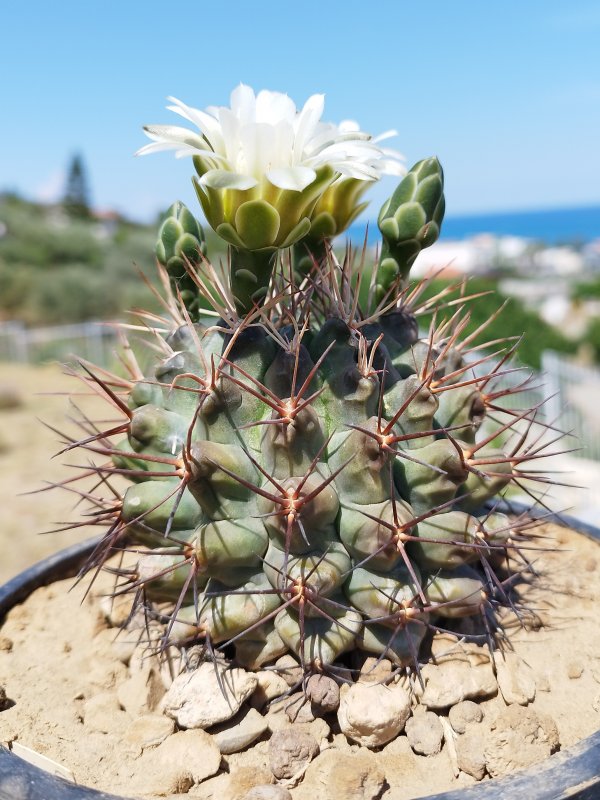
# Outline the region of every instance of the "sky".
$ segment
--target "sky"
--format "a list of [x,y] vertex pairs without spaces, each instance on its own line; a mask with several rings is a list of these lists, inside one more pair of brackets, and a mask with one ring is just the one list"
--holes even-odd
[[[302,0],[220,0],[101,0],[33,0],[0,3],[0,75],[0,187],[47,202],[61,197],[67,165],[74,153],[80,153],[86,164],[94,207],[119,210],[134,219],[148,221],[178,198],[198,210],[191,186],[192,164],[165,152],[135,159],[133,153],[147,141],[141,129],[145,123],[180,124],[181,120],[164,107],[170,94],[197,108],[228,104],[230,91],[239,83],[286,92],[300,107],[312,93],[326,93],[324,120],[354,119],[373,135],[394,127],[400,134],[388,143],[404,153],[409,166],[425,156],[438,155],[445,169],[448,215],[600,204],[600,4],[595,0],[388,0]],[[395,185],[388,177],[370,190],[372,218]]]

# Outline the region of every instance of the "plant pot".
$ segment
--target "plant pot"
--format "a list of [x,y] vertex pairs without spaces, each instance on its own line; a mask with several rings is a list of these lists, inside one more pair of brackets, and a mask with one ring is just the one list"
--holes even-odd
[[[0,746],[0,800],[89,800],[127,800],[115,796],[70,783],[39,768],[30,764],[12,753],[4,747]],[[101,537],[95,537],[65,549],[33,565],[0,587],[0,621],[11,608],[24,600],[36,589],[58,580],[74,576],[90,554]]]
[[[489,781],[464,789],[458,789],[427,796],[429,800],[505,800],[522,796],[528,800],[556,800],[560,799],[597,800],[600,796],[600,730],[574,746],[561,751],[540,764],[510,776]],[[32,765],[0,746],[0,800],[132,800],[73,784]],[[63,550],[29,568],[0,588],[0,620],[14,606],[21,602],[37,588],[75,575],[99,540],[94,538]],[[510,513],[521,513],[527,509],[532,516],[542,516],[546,519],[572,529],[600,543],[600,530],[571,517],[554,515],[550,519],[546,513],[537,512],[517,503],[504,503],[502,508],[495,504],[495,509]]]

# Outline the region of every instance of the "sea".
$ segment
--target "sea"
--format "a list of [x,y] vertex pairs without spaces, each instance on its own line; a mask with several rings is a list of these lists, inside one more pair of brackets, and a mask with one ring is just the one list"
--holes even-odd
[[[442,226],[440,240],[464,240],[483,233],[499,236],[513,236],[526,238],[549,245],[569,244],[581,245],[600,238],[600,205],[533,211],[508,212],[461,216],[446,216]],[[374,245],[380,239],[376,221],[356,222],[348,230],[350,240],[357,245],[362,245],[368,225],[368,243]]]

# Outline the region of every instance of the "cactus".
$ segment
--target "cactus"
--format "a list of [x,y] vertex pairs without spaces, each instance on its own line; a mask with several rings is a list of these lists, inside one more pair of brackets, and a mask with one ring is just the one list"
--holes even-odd
[[428,158],[415,164],[380,211],[378,222],[383,239],[383,243],[378,269],[377,300],[386,294],[394,285],[397,276],[406,281],[411,267],[422,249],[434,243],[439,236],[445,209],[445,203],[443,191],[443,171],[437,158]]
[[156,250],[156,256],[159,263],[166,268],[173,293],[177,295],[187,309],[191,319],[197,320],[199,313],[199,297],[194,281],[188,270],[188,266],[198,267],[206,253],[206,247],[203,230],[198,222],[184,204],[178,201],[169,208],[160,229]]
[[[118,592],[128,592],[148,613],[164,621],[164,644],[204,643],[209,654],[219,650],[250,670],[271,664],[285,652],[294,655],[305,672],[337,669],[344,654],[361,651],[390,659],[398,668],[417,667],[425,634],[472,615],[483,621],[483,638],[494,637],[496,609],[509,602],[512,577],[506,570],[508,548],[519,555],[527,521],[512,521],[494,508],[493,500],[513,484],[535,476],[526,466],[544,447],[525,444],[537,410],[506,410],[495,402],[511,393],[493,388],[512,352],[511,343],[499,344],[503,355],[495,367],[488,356],[474,357],[473,336],[460,339],[469,312],[449,306],[444,318],[445,294],[420,304],[423,285],[408,287],[408,272],[419,251],[437,238],[443,217],[442,169],[434,158],[416,164],[381,211],[379,224],[384,239],[380,259],[372,270],[368,303],[364,308],[358,298],[366,269],[355,268],[351,253],[341,264],[330,249],[314,261],[312,273],[298,284],[288,252],[270,248],[268,270],[257,280],[247,263],[263,263],[265,215],[246,220],[244,247],[230,234],[230,272],[219,276],[206,257],[202,229],[182,203],[174,204],[161,228],[157,252],[170,316],[154,332],[161,355],[146,373],[129,352],[127,379],[86,370],[83,379],[101,389],[123,420],[103,432],[86,424],[86,437],[72,444],[109,460],[82,473],[98,473],[102,491],[119,475],[131,481],[117,501],[93,496],[98,520],[110,526],[86,568],[97,568],[120,549],[142,548],[144,552],[136,566],[119,570]],[[430,332],[421,334],[419,323],[434,308]],[[201,299],[213,316],[200,316]],[[258,248],[247,247],[252,230]],[[253,295],[243,281],[262,290]],[[516,431],[516,444],[505,444]]]

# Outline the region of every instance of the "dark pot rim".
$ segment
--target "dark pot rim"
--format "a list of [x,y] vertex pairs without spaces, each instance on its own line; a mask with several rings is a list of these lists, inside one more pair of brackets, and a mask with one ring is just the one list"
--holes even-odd
[[[425,797],[420,800],[504,800],[521,797],[531,800],[592,800],[600,799],[600,730],[575,745],[553,755],[540,764],[509,776]],[[0,800],[134,800],[70,783],[24,761],[0,745]],[[95,537],[60,551],[28,568],[0,587],[0,621],[11,608],[24,600],[35,589],[58,580],[74,576],[102,537]],[[517,502],[502,501],[494,504],[494,510],[514,514],[526,513],[535,518],[543,518],[574,530],[591,538],[600,543],[600,529],[567,515],[554,514]]]

